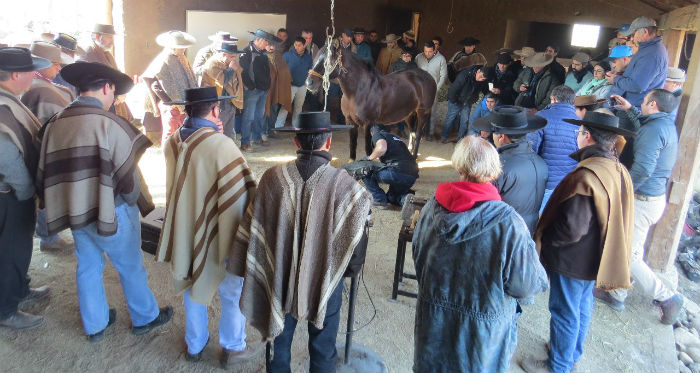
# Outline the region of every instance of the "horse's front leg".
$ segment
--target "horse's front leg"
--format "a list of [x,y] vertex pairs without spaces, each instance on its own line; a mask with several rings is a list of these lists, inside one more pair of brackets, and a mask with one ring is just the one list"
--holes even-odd
[[372,139],[371,131],[369,127],[369,125],[364,125],[363,127],[365,142],[365,147],[366,155],[368,156],[373,153],[374,148],[373,148],[371,139]]
[[350,159],[353,161],[357,160],[356,159],[356,151],[358,139],[358,128],[357,126],[353,126],[350,130],[350,141],[349,145],[350,149]]

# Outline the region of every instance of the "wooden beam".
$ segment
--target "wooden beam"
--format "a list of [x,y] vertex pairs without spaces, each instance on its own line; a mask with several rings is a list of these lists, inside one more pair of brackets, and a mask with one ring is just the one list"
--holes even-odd
[[667,49],[668,53],[668,63],[670,67],[677,67],[680,60],[681,55],[685,37],[686,31],[682,30],[667,30],[663,32],[663,41]]
[[689,201],[692,196],[694,184],[700,165],[700,71],[700,37],[695,39],[694,45],[682,99],[688,103],[683,124],[680,131],[678,157],[671,177],[669,198],[667,206],[663,216],[650,234],[647,244],[647,253],[646,262],[654,269],[660,271],[669,271],[674,264],[677,248],[685,222]]

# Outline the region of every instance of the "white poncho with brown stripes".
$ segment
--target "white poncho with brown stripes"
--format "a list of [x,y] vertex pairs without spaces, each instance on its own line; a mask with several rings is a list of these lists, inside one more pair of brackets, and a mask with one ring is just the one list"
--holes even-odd
[[250,170],[240,151],[230,138],[209,128],[201,128],[182,141],[179,130],[169,137],[164,147],[166,162],[166,214],[155,260],[170,262],[172,270],[175,289],[179,292],[191,288],[191,300],[204,305],[210,302],[225,274],[224,261],[230,250],[239,222],[255,192],[256,183]]

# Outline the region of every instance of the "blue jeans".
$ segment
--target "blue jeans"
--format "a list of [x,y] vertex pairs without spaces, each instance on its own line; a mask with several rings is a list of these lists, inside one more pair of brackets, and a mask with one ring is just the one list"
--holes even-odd
[[[384,203],[388,202],[396,205],[401,206],[405,197],[416,180],[416,177],[403,174],[391,169],[385,169],[372,173],[363,179],[364,184],[372,195],[375,202],[380,203]],[[389,189],[387,193],[379,187],[379,183],[389,184]]]
[[47,220],[45,209],[38,209],[37,214],[35,232],[36,236],[39,238],[41,243],[46,244],[51,244],[57,242],[60,238],[57,234],[49,235],[48,232]]
[[261,141],[261,135],[263,131],[265,107],[268,91],[256,90],[246,90],[244,92],[244,111],[242,116],[241,143],[243,145],[250,145],[252,130],[252,141]]
[[544,209],[554,190],[552,189],[545,189],[543,198],[539,212],[540,216],[543,213]]
[[[221,313],[219,323],[219,343],[224,349],[240,351],[246,348],[245,334],[246,318],[240,311],[239,304],[244,279],[227,272],[225,278],[218,287],[221,304]],[[191,300],[190,296],[191,290],[187,289],[183,294],[186,318],[185,341],[190,354],[199,353],[205,346],[209,338],[207,305],[197,303]]]
[[555,273],[550,273],[550,286],[549,309],[551,314],[550,327],[550,347],[548,365],[553,373],[570,373],[575,363],[579,361],[583,351],[583,347],[590,324],[594,301],[593,292],[595,281],[578,280]]
[[76,277],[77,289],[80,311],[85,333],[89,335],[99,332],[107,326],[109,310],[103,283],[103,273],[105,265],[105,254],[107,255],[118,273],[129,311],[133,327],[143,326],[154,320],[159,314],[158,304],[148,285],[148,276],[143,264],[143,258],[141,250],[141,230],[138,207],[123,203],[115,207],[117,231],[113,236],[102,236],[97,233],[96,222],[72,231],[77,261]]
[[[342,296],[343,282],[341,281],[329,298],[322,330],[308,322],[308,330],[309,336],[308,347],[310,358],[309,373],[331,373],[336,371],[337,353],[335,345],[340,319],[340,311],[342,303]],[[273,356],[267,367],[267,373],[274,373],[291,372],[290,362],[291,358],[291,346],[297,321],[291,314],[286,314],[284,324],[284,328],[281,334],[274,339],[273,348]]]
[[441,136],[442,140],[446,140],[450,134],[454,126],[457,117],[459,114],[459,125],[458,140],[465,136],[468,128],[468,121],[470,113],[471,108],[472,107],[468,105],[462,106],[448,101],[448,112],[447,112]]

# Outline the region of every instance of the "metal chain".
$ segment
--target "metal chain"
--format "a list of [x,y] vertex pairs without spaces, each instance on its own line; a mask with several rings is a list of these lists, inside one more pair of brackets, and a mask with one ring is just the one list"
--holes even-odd
[[327,104],[328,94],[330,86],[330,80],[329,76],[332,71],[333,66],[331,61],[332,57],[332,46],[333,38],[335,34],[334,11],[334,6],[335,0],[331,0],[330,9],[330,18],[331,22],[330,33],[328,26],[326,29],[326,57],[324,61],[324,70],[322,86],[325,92],[324,103],[324,110],[322,111],[327,111]]

